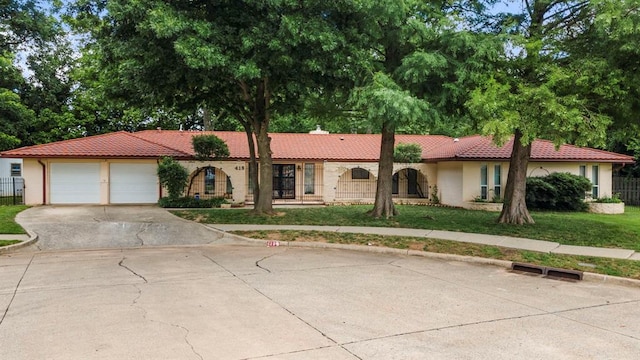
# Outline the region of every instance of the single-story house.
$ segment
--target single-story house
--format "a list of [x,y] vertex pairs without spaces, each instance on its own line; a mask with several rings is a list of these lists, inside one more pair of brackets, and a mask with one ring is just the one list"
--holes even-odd
[[[158,129],[131,133],[123,131],[15,149],[0,153],[2,157],[23,159],[22,174],[25,180],[25,204],[139,204],[154,203],[167,192],[160,186],[156,173],[158,160],[164,156],[170,156],[181,162],[191,173],[186,195],[202,198],[223,196],[233,203],[248,203],[252,201],[248,168],[249,153],[245,132],[203,132],[164,130]],[[372,203],[375,196],[381,136],[377,134],[329,134],[320,130],[306,134],[294,133],[270,133],[273,162],[273,199],[277,203]],[[441,203],[461,207],[475,199],[497,199],[503,197],[507,176],[512,142],[496,147],[489,138],[477,135],[459,138],[437,135],[396,135],[396,143],[416,143],[422,147],[422,161],[418,163],[394,163],[393,191],[396,201],[405,203],[433,201],[436,195]],[[528,176],[539,176],[554,172],[568,172],[589,178],[593,184],[592,197],[612,196],[612,172],[614,167],[635,162],[631,156],[588,148],[565,145],[557,149],[550,141],[536,140],[533,144]],[[231,155],[224,160],[198,161],[194,157],[191,137],[204,134],[214,134],[226,142]]]

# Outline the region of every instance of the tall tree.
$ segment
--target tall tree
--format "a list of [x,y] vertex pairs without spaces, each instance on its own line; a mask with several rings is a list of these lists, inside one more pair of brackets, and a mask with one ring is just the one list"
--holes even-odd
[[[396,131],[426,133],[434,129],[444,129],[443,124],[466,117],[462,106],[467,96],[466,88],[477,81],[477,73],[484,65],[487,59],[496,55],[495,42],[485,41],[486,36],[468,31],[463,25],[470,20],[462,17],[473,13],[466,8],[483,7],[478,1],[435,1],[427,2],[415,0],[393,1],[370,1],[369,33],[372,38],[371,58],[373,62],[368,80],[353,94],[355,104],[366,113],[368,118],[381,128],[381,144],[377,187],[374,207],[370,213],[374,217],[390,217],[396,214],[392,196],[393,154]],[[453,132],[457,125],[449,125],[448,129]]]
[[[591,69],[591,76],[582,78],[581,82],[577,84],[583,93],[595,88],[600,91],[591,94],[591,100],[598,103],[598,109],[611,117],[612,122],[607,132],[607,148],[611,151],[632,153],[640,161],[640,123],[637,116],[640,110],[640,47],[636,45],[640,43],[640,0],[593,0],[596,16],[583,33],[570,43],[572,53],[577,54],[582,67]],[[633,166],[625,167],[626,173],[634,173],[640,177],[640,163]],[[607,83],[606,87],[598,86]]]
[[[575,84],[589,77],[590,68],[581,68],[577,57],[572,56],[567,45],[593,21],[594,8],[589,0],[527,0],[522,3],[522,11],[503,16],[503,32],[509,35],[505,37],[504,56],[499,70],[489,75],[483,85],[475,90],[468,105],[473,114],[483,123],[483,133],[491,136],[500,145],[513,138],[513,144],[505,193],[503,209],[497,221],[503,223],[518,224],[535,223],[527,209],[525,199],[527,166],[531,155],[531,144],[535,138],[545,138],[551,140],[558,146],[567,142],[579,145],[602,144],[610,118],[598,110],[598,105],[589,100],[589,94],[577,91]],[[594,92],[601,91],[609,84],[595,84]]]
[[59,34],[60,29],[55,19],[41,9],[36,1],[10,0],[0,0],[0,136],[3,140],[3,147],[14,147],[22,142],[28,144],[31,135],[28,130],[35,118],[34,112],[25,100],[25,89],[28,85],[21,73],[26,70],[27,65],[22,59],[25,54],[36,52],[44,47]]
[[[272,166],[269,127],[272,111],[284,113],[307,92],[338,86],[352,77],[353,68],[358,57],[358,34],[347,30],[358,25],[358,1],[327,2],[319,0],[296,2],[283,0],[269,1],[250,0],[223,2],[199,1],[137,1],[115,0],[106,2],[78,0],[78,23],[90,25],[97,42],[94,51],[99,52],[103,71],[112,76],[111,87],[125,97],[136,93],[135,98],[145,102],[182,107],[204,106],[216,112],[224,111],[241,122],[247,133],[251,152],[255,137],[259,158],[259,193],[254,210],[258,213],[272,213]],[[85,16],[91,9],[98,18]],[[257,169],[251,166],[254,176]]]

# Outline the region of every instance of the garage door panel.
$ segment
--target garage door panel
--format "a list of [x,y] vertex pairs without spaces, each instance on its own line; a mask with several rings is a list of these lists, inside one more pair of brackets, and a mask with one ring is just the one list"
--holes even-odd
[[100,163],[52,163],[50,170],[50,202],[53,204],[100,204]]
[[110,166],[110,203],[117,204],[140,204],[157,203],[159,196],[159,190],[157,174],[157,164],[140,164],[118,163],[112,163]]

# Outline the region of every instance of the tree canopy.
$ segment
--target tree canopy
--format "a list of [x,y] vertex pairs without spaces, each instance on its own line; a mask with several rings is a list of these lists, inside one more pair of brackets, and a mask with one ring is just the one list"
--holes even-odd
[[133,131],[159,127],[171,129],[245,130],[251,156],[250,169],[256,212],[271,213],[273,175],[269,132],[308,132],[318,124],[332,132],[370,132],[382,134],[376,203],[371,214],[381,217],[394,216],[392,197],[393,147],[396,133],[443,134],[456,137],[481,132],[501,145],[515,138],[500,222],[532,223],[524,199],[526,169],[533,139],[542,138],[561,144],[587,145],[640,155],[640,126],[636,118],[640,108],[639,52],[640,30],[640,0],[508,0],[509,7],[496,15],[495,0],[407,0],[273,1],[249,0],[230,1],[180,0],[176,1],[78,0],[65,3],[57,0],[0,0],[0,149],[4,149],[119,130]]
[[491,135],[497,144],[503,144],[513,137],[513,147],[500,222],[520,224],[534,222],[526,208],[525,195],[527,165],[531,154],[531,144],[537,137],[553,141],[558,146],[565,143],[580,145],[604,145],[606,131],[612,120],[611,115],[602,109],[603,103],[620,93],[619,84],[602,70],[603,61],[584,47],[581,52],[573,44],[594,26],[597,1],[571,0],[532,0],[524,3],[520,12],[503,15],[504,53],[495,72],[487,73],[483,84],[475,89],[467,104],[472,113],[482,123],[482,133]]
[[[351,81],[359,56],[359,33],[350,30],[358,25],[358,2],[342,2],[308,1],[304,2],[247,0],[231,2],[175,1],[170,2],[113,0],[106,2],[98,1],[81,3],[92,5],[94,20],[81,22],[88,25],[97,43],[92,49],[97,53],[103,80],[112,92],[111,97],[127,98],[138,103],[164,105],[184,109],[206,108],[225,113],[241,122],[248,135],[249,147],[253,151],[253,134],[256,140],[260,164],[260,179],[255,208],[257,212],[270,212],[272,207],[272,162],[268,132],[272,112],[277,111],[283,115],[299,107],[301,98],[310,92],[327,91],[343,82]],[[253,174],[258,174],[254,160],[251,167]],[[87,15],[86,10],[79,12],[78,20]]]

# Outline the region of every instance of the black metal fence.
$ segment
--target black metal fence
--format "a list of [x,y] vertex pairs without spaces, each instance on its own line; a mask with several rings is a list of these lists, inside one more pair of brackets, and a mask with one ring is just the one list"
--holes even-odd
[[7,178],[0,178],[0,205],[19,205],[24,204],[24,179],[20,177],[9,177]]
[[640,205],[640,178],[617,177],[613,177],[613,186],[612,192],[615,194],[619,194],[620,198],[625,204],[630,205]]

